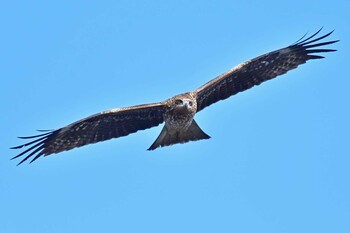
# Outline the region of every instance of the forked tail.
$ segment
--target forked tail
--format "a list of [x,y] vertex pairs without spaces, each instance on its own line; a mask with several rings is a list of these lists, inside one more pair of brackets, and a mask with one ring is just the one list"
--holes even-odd
[[169,130],[165,125],[163,128],[160,134],[155,141],[150,147],[148,150],[153,150],[159,147],[168,146],[179,143],[185,143],[191,141],[195,141],[203,139],[208,139],[211,137],[202,131],[195,121],[196,120],[192,120],[192,122],[188,129],[185,131],[181,131]]

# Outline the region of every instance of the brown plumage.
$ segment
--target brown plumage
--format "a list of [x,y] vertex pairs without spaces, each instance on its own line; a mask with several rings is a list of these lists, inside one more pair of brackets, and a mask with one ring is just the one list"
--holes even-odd
[[138,131],[157,126],[165,121],[163,129],[158,137],[148,150],[153,150],[159,147],[210,138],[207,134],[202,131],[193,118],[195,114],[211,104],[224,99],[283,74],[293,69],[311,59],[319,59],[324,57],[314,53],[332,52],[337,50],[329,49],[321,49],[317,47],[335,43],[336,41],[331,41],[319,43],[314,43],[329,36],[332,32],[326,34],[314,39],[321,29],[311,36],[305,39],[302,38],[295,43],[289,46],[263,55],[241,64],[210,81],[194,91],[178,95],[158,103],[141,105],[123,108],[114,109],[102,112],[91,116],[54,131],[49,131],[39,135],[28,137],[19,137],[23,139],[31,139],[34,140],[13,148],[16,149],[29,146],[30,147],[12,159],[25,156],[20,162],[20,164],[32,157],[31,163],[41,156],[46,156],[52,154],[94,143],[124,136]]

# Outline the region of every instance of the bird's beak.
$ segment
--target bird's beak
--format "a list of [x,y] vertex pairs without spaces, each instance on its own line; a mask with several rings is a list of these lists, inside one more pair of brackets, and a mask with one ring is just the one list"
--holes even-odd
[[188,109],[192,107],[190,104],[191,100],[184,100],[183,103],[183,108]]

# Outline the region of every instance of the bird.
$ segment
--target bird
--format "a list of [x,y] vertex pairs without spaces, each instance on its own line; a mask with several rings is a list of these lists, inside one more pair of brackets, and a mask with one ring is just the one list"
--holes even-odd
[[157,126],[165,123],[159,135],[148,150],[153,150],[162,147],[210,138],[198,125],[194,118],[195,114],[218,101],[223,100],[283,74],[310,60],[325,58],[318,53],[334,52],[338,50],[321,48],[320,47],[338,42],[338,40],[319,42],[332,34],[334,30],[319,37],[322,28],[310,36],[305,35],[294,43],[288,46],[265,54],[240,64],[213,79],[195,90],[174,96],[161,102],[112,109],[95,114],[55,130],[42,131],[39,135],[18,138],[23,139],[30,139],[31,141],[10,149],[28,148],[11,159],[22,158],[18,165],[31,158],[30,164],[40,157],[58,153],[91,144],[125,136],[135,132]]

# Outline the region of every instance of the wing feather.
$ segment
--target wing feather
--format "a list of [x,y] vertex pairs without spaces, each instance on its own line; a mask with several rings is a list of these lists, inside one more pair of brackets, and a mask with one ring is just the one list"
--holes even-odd
[[30,158],[34,156],[31,162],[35,161],[39,157],[61,152],[86,145],[124,136],[132,133],[159,125],[163,122],[163,115],[166,110],[166,105],[162,103],[156,103],[123,108],[113,109],[96,114],[73,123],[65,127],[38,135],[26,137],[19,137],[23,139],[36,139],[34,140],[19,146],[13,147],[10,149],[19,149],[31,145],[31,147],[11,159],[15,159],[25,155],[18,165]]
[[305,35],[295,43],[287,47],[265,54],[235,67],[223,74],[210,81],[195,91],[197,94],[197,112],[212,104],[255,86],[260,84],[265,81],[272,79],[289,71],[296,68],[300,65],[311,59],[319,59],[324,57],[313,53],[317,53],[334,52],[334,49],[319,49],[318,47],[331,44],[338,42],[338,40],[319,43],[313,43],[323,39],[331,35],[333,31],[317,38],[314,37],[320,33],[321,29],[304,40]]

